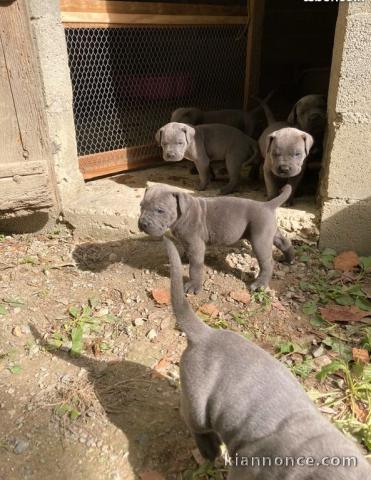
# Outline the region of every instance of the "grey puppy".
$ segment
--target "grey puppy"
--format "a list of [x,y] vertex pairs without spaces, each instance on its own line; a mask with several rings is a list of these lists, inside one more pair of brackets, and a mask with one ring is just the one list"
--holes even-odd
[[267,116],[268,126],[259,138],[259,144],[260,152],[264,160],[263,170],[265,183],[268,199],[276,197],[282,185],[289,183],[292,187],[292,195],[286,204],[291,204],[297,188],[304,174],[305,168],[305,162],[308,156],[313,143],[313,137],[308,133],[299,129],[287,126],[287,122],[276,122],[269,108],[265,104],[261,104]]
[[259,264],[260,272],[257,278],[251,285],[252,290],[267,286],[271,278],[273,270],[272,248],[273,244],[282,251],[287,262],[292,264],[294,257],[293,247],[277,228],[275,210],[290,196],[291,186],[286,186],[280,196],[269,202],[260,202],[247,199],[230,197],[224,198],[210,198],[194,197],[184,192],[175,190],[163,185],[155,185],[146,189],[141,205],[141,213],[137,224],[141,230],[150,235],[160,237],[169,229],[182,244],[189,262],[189,274],[190,278],[185,287],[187,293],[198,293],[202,287],[203,270],[206,244],[231,246],[243,238],[249,239]]
[[213,175],[210,166],[211,161],[225,161],[229,177],[229,183],[221,189],[220,194],[232,193],[236,188],[239,182],[241,166],[245,162],[251,163],[258,160],[258,147],[256,141],[246,135],[236,128],[227,125],[215,124],[192,126],[183,123],[171,122],[159,129],[156,134],[156,141],[162,148],[164,161],[178,162],[185,158],[194,162],[201,179],[198,190],[205,190]]
[[[173,309],[178,323],[187,336],[187,346],[180,361],[181,399],[182,414],[193,435],[202,456],[212,461],[219,455],[221,442],[226,445],[231,466],[227,480],[365,480],[371,477],[371,468],[354,443],[347,439],[319,413],[299,383],[285,367],[266,352],[239,335],[227,330],[216,330],[203,323],[192,310],[183,293],[182,267],[177,249],[171,240],[164,236],[171,267],[171,295]],[[358,465],[349,467],[318,465],[325,457],[345,458],[354,457]],[[275,466],[275,458],[314,459],[313,466],[294,465],[289,467]],[[251,463],[252,458],[260,458],[261,463],[243,467],[246,458]],[[271,467],[262,465],[262,461],[268,458],[273,462]]]
[[190,125],[211,124],[220,124],[229,125],[239,129],[247,135],[254,138],[258,138],[259,135],[264,127],[260,128],[258,114],[261,109],[261,102],[267,102],[275,92],[273,91],[268,94],[266,98],[262,101],[258,99],[259,105],[253,109],[246,111],[238,109],[226,109],[205,111],[195,107],[181,107],[172,112],[171,118],[171,122],[185,123]]
[[326,126],[327,115],[326,112],[327,107],[326,98],[324,95],[315,95],[314,94],[305,96],[298,100],[292,109],[287,119],[289,125],[305,131],[310,134],[315,138],[322,137]]

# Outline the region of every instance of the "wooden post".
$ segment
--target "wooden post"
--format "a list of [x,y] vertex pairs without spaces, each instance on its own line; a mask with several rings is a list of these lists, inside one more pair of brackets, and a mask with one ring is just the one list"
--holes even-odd
[[261,52],[263,33],[263,28],[265,8],[265,0],[248,0],[249,13],[247,50],[246,69],[245,81],[244,104],[245,109],[251,107],[251,95],[259,95],[260,66],[261,64]]

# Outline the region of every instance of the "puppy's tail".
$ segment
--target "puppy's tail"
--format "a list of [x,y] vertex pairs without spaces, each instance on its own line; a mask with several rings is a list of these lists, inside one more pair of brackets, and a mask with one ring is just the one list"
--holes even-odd
[[209,327],[202,322],[193,311],[186,298],[184,292],[184,288],[182,274],[182,266],[180,257],[177,249],[172,241],[164,235],[163,240],[166,247],[170,262],[171,280],[171,298],[173,310],[176,317],[177,321],[181,328],[186,334],[189,340],[195,342],[206,333]]
[[292,192],[292,187],[289,183],[283,186],[283,187],[280,194],[276,197],[266,203],[267,206],[272,209],[276,209],[277,208],[286,202],[289,198]]

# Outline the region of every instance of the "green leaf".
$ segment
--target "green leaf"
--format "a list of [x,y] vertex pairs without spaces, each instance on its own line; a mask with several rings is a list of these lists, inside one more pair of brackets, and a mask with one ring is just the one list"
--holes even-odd
[[69,313],[73,318],[77,318],[79,316],[80,310],[79,308],[75,306],[71,306],[69,309]]
[[308,315],[312,315],[312,314],[316,313],[317,309],[317,302],[312,300],[307,302],[303,305],[303,312]]
[[293,343],[291,342],[281,342],[276,346],[278,353],[284,354],[291,353],[292,353],[295,351],[295,347]]
[[348,294],[344,294],[337,297],[335,299],[336,303],[337,303],[340,305],[353,305],[354,303],[354,302],[353,298],[349,295]]
[[371,303],[368,299],[360,297],[359,296],[356,300],[355,305],[362,310],[367,311],[371,311]]
[[89,304],[92,309],[96,308],[99,304],[100,302],[99,298],[93,297],[94,298],[89,298],[88,301]]
[[79,356],[81,353],[83,345],[83,327],[82,325],[78,325],[78,326],[73,328],[71,332],[72,346],[71,350],[71,354],[74,356]]
[[90,317],[92,313],[92,308],[91,310],[90,306],[84,305],[82,309],[82,315],[80,316],[86,317]]
[[80,413],[76,408],[72,407],[69,413],[70,417],[72,421],[78,418],[81,415],[81,411]]
[[6,315],[7,313],[7,311],[5,305],[1,304],[0,305],[0,315]]
[[302,262],[306,263],[310,261],[310,257],[307,255],[303,255],[299,257],[299,260]]
[[291,368],[292,372],[303,379],[306,379],[310,373],[313,369],[312,361],[309,358],[301,363],[293,365]]
[[333,257],[337,255],[337,254],[336,250],[335,250],[331,248],[325,248],[321,253],[321,255],[329,256],[333,256]]
[[8,366],[9,371],[13,374],[18,374],[22,371],[22,367],[18,364],[15,364],[13,365],[9,367]]
[[325,379],[327,376],[332,374],[340,370],[345,371],[349,368],[347,366],[343,361],[339,360],[334,360],[329,364],[322,367],[320,371],[316,374],[316,378],[321,381]]
[[363,271],[367,272],[371,267],[371,256],[366,256],[368,257],[360,257],[359,262],[360,265]]
[[331,348],[334,352],[338,353],[346,360],[350,360],[352,356],[351,353],[351,348],[347,346],[344,342],[335,338],[329,336],[322,340],[323,344]]

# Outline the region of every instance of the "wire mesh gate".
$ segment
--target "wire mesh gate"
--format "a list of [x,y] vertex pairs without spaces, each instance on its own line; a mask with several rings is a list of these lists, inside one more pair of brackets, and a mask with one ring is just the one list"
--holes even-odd
[[89,178],[150,165],[160,160],[160,152],[154,143],[154,135],[157,129],[169,121],[172,110],[182,106],[196,106],[207,109],[222,108],[243,108],[246,53],[246,27],[242,24],[232,25],[158,25],[128,26],[108,28],[65,28],[73,92],[73,105],[80,167],[85,178]]

